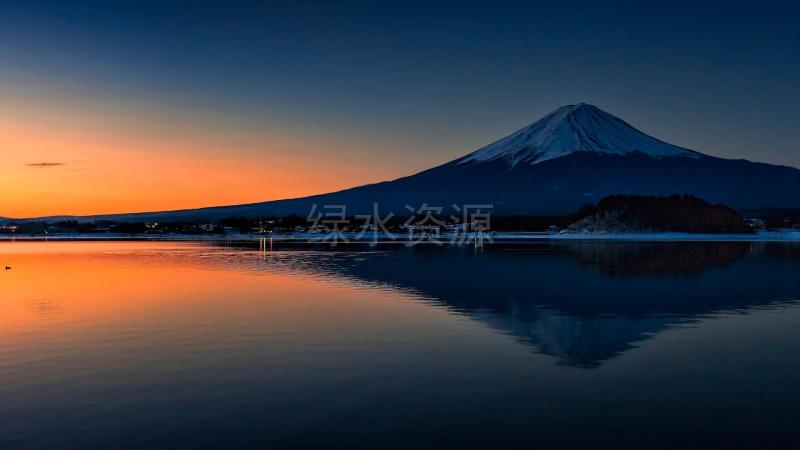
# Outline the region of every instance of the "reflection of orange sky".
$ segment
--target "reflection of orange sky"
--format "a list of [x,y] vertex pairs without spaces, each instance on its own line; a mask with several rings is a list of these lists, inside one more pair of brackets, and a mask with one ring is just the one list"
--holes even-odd
[[[422,165],[419,161],[403,161],[399,151],[395,161],[366,157],[370,145],[310,130],[289,130],[276,125],[226,123],[218,118],[189,117],[181,112],[130,108],[123,110],[105,105],[74,107],[69,100],[32,97],[17,98],[0,92],[0,193],[0,217],[25,217],[62,214],[96,214],[163,210],[245,203],[317,194],[403,175]],[[56,166],[34,167],[31,163],[64,163]]]
[[395,301],[375,302],[375,292],[356,288],[344,280],[324,279],[309,273],[268,270],[250,271],[241,269],[256,267],[260,261],[260,254],[236,251],[236,270],[227,269],[219,260],[207,260],[196,255],[225,250],[205,249],[200,244],[123,242],[48,242],[0,243],[0,263],[11,265],[14,269],[0,273],[0,344],[27,339],[52,338],[55,334],[83,332],[102,338],[104,333],[115,334],[120,323],[127,327],[139,323],[153,329],[199,327],[210,333],[219,331],[218,326],[229,327],[242,321],[242,327],[265,327],[272,330],[308,326],[327,339],[339,329],[366,323],[378,330],[390,327],[399,316],[418,322],[438,320],[447,315],[445,311],[433,314],[430,307],[422,303],[407,301],[404,295],[394,295]]

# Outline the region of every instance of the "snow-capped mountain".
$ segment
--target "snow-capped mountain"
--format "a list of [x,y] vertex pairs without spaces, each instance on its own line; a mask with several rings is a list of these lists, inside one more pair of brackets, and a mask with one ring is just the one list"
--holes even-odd
[[800,208],[800,169],[747,161],[718,158],[673,145],[644,134],[622,120],[593,106],[581,103],[559,108],[538,121],[504,138],[448,163],[399,179],[308,197],[242,205],[164,212],[95,216],[87,219],[136,220],[212,220],[232,216],[265,216],[294,214],[307,215],[314,205],[346,205],[347,215],[374,213],[373,204],[378,203],[381,213],[408,214],[408,207],[417,208],[423,205],[449,208],[453,205],[490,204],[496,214],[560,214],[573,212],[583,205],[613,194],[667,195],[676,194],[692,194],[712,203],[723,203],[737,209]]
[[668,157],[701,157],[699,153],[664,142],[643,133],[622,120],[590,104],[581,103],[561,107],[535,122],[458,160],[458,164],[471,164],[504,159],[512,168],[518,164],[535,164],[569,155],[578,152],[592,152],[604,154],[623,155],[639,152],[655,158]]

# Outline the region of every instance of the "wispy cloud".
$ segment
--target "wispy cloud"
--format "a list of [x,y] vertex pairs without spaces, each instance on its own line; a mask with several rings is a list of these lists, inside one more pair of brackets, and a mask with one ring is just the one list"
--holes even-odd
[[38,163],[27,163],[26,165],[27,167],[40,168],[46,168],[51,167],[64,166],[65,164],[66,163],[58,162],[40,162]]

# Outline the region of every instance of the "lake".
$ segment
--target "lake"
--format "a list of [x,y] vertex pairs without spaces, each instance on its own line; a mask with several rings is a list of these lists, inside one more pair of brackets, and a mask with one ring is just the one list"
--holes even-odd
[[796,445],[800,428],[800,244],[789,242],[543,242],[483,247],[328,247],[219,241],[212,242],[0,242],[0,265],[12,267],[0,273],[0,449],[109,449],[346,448],[350,449],[677,448],[765,448]]

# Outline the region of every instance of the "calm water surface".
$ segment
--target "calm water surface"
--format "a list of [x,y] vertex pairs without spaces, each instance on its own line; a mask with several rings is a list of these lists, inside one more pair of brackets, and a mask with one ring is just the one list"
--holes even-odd
[[800,435],[800,245],[793,243],[700,243],[568,242],[474,249],[337,249],[285,247],[260,252],[258,244],[105,242],[83,243],[0,243],[0,264],[14,267],[0,273],[0,449],[401,448],[765,448],[795,445]]

